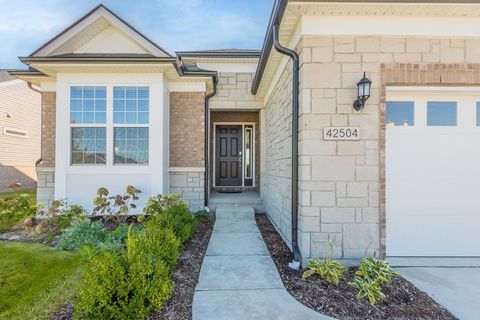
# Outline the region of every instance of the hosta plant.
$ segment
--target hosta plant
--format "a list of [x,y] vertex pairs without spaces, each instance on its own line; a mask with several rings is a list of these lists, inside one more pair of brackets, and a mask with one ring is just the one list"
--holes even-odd
[[384,295],[381,290],[381,285],[379,280],[370,281],[366,279],[359,276],[355,276],[354,281],[349,283],[350,286],[357,290],[357,299],[362,299],[367,298],[372,305],[384,298]]
[[390,282],[392,278],[399,276],[399,273],[395,272],[388,263],[387,261],[377,259],[373,257],[362,259],[361,265],[355,274],[371,282],[376,281],[380,284],[386,284]]
[[306,278],[312,275],[316,274],[328,283],[338,285],[344,276],[344,272],[348,269],[344,266],[338,262],[332,259],[334,242],[329,242],[330,250],[330,256],[322,261],[318,260],[319,259],[310,260],[307,267],[308,269],[303,273],[302,277]]

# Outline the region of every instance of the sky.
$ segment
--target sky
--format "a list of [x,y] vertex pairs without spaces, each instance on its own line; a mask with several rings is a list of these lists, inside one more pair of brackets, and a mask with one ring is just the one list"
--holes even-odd
[[105,5],[127,22],[173,55],[175,51],[229,48],[261,49],[268,21],[274,0],[133,0],[105,0],[101,2],[94,0],[0,0],[0,69],[26,68],[18,59],[17,56],[27,56],[100,3]]

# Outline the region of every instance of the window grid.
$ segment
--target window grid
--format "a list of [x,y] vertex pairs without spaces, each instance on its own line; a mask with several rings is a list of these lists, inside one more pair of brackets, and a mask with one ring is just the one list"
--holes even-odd
[[149,91],[148,87],[142,86],[134,87],[136,86],[117,86],[113,88],[113,124],[149,124]]
[[82,165],[87,164],[106,164],[106,127],[71,127],[71,144],[72,154],[71,163],[75,165],[78,164]]
[[133,164],[148,165],[149,159],[149,127],[114,127],[114,165],[120,165]]
[[106,124],[106,86],[72,86],[70,89],[70,123],[75,124]]

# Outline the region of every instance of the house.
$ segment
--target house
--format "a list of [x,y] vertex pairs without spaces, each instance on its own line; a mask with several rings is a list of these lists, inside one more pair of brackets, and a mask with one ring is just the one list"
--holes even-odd
[[47,204],[56,198],[65,198],[88,207],[94,191],[101,185],[120,193],[128,183],[142,189],[142,202],[149,194],[181,192],[194,211],[203,208],[215,190],[228,191],[253,190],[260,194],[263,207],[281,235],[291,247],[297,262],[329,254],[329,242],[335,242],[333,257],[348,259],[364,256],[480,256],[478,195],[480,176],[480,153],[476,147],[480,141],[480,5],[474,1],[431,0],[427,1],[296,1],[278,0],[274,6],[261,51],[236,49],[181,52],[171,55],[101,4],[26,58],[20,58],[30,69],[11,71],[14,75],[38,87],[43,92],[42,115],[42,162],[36,167],[39,177],[56,183],[38,187],[38,200]]
[[35,163],[40,157],[40,132],[41,94],[30,88],[26,82],[13,77],[5,70],[0,70],[0,192],[4,192],[9,190],[9,186],[13,183],[17,183],[21,189],[32,189],[36,188],[37,178],[35,167]]

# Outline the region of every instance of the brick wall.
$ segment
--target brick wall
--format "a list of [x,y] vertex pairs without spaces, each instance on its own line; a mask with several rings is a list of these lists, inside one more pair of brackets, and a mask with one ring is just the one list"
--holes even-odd
[[43,92],[42,103],[42,113],[41,136],[41,156],[43,160],[39,166],[44,167],[55,167],[55,149],[56,111],[56,92]]
[[[299,187],[299,240],[304,260],[313,257],[323,257],[329,254],[328,241],[335,242],[334,256],[338,258],[359,258],[365,253],[382,257],[385,253],[385,181],[384,158],[385,138],[384,113],[385,85],[478,85],[480,78],[477,62],[480,50],[480,40],[466,39],[345,36],[303,37],[297,48],[301,58],[300,80],[301,84],[300,98]],[[271,182],[275,183],[282,179],[270,174],[278,170],[278,177],[283,177],[281,155],[285,151],[273,149],[280,136],[269,122],[276,121],[279,127],[287,94],[281,90],[291,90],[282,77],[267,104],[265,118],[267,135],[266,139],[267,149],[265,188],[277,188],[277,193],[289,195],[279,187],[272,187]],[[324,141],[322,131],[326,126],[360,126],[361,141]],[[351,105],[356,98],[356,84],[362,76],[364,70],[373,82],[371,96],[362,112],[356,112]],[[283,212],[289,206],[279,205],[280,198],[267,199],[271,211]],[[290,229],[288,217],[284,214],[285,228],[279,220],[279,229]],[[280,164],[276,170],[268,169],[269,163]],[[272,114],[267,112],[270,107],[277,111]],[[270,191],[271,198],[275,192]]]
[[170,156],[170,167],[204,167],[204,100],[205,94],[201,92],[172,92],[170,95],[170,130],[169,134]]
[[48,209],[54,199],[55,185],[55,150],[56,128],[56,92],[42,92],[42,112],[41,135],[41,152],[42,162],[37,167],[37,175],[38,179],[37,184],[37,203],[44,205],[45,209]]

